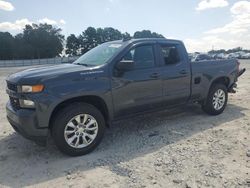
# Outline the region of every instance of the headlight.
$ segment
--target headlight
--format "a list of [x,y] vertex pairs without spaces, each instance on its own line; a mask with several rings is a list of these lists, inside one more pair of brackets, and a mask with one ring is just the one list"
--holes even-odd
[[25,100],[21,99],[19,100],[20,106],[20,107],[25,108],[34,108],[35,106],[34,102],[30,100]]
[[21,87],[21,92],[24,93],[35,93],[40,92],[44,89],[44,85],[32,85],[34,86],[28,85],[24,85],[22,86]]

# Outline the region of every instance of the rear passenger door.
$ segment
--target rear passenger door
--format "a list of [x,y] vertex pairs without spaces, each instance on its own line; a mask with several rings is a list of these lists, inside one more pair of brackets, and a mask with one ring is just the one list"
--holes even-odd
[[191,91],[190,86],[191,78],[191,74],[190,65],[187,59],[184,55],[185,50],[180,44],[170,43],[160,43],[158,46],[158,50],[160,59],[160,63],[162,68],[163,92],[163,104],[170,106],[174,105],[178,105],[186,103],[190,96]]

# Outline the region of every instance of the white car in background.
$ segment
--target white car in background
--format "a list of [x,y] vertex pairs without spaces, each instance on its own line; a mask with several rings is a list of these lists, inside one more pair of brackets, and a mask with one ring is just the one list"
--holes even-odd
[[227,59],[227,55],[224,53],[220,53],[218,54],[213,58],[218,59]]
[[239,55],[235,53],[231,53],[226,56],[228,59],[232,59],[239,58]]
[[250,59],[250,53],[245,53],[244,56],[243,54],[241,58],[244,59]]

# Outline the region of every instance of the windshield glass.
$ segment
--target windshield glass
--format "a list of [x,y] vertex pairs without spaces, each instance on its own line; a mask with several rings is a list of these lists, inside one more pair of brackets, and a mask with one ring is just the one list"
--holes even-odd
[[104,43],[92,49],[83,55],[78,59],[73,63],[87,66],[96,66],[104,64],[122,47],[122,43]]

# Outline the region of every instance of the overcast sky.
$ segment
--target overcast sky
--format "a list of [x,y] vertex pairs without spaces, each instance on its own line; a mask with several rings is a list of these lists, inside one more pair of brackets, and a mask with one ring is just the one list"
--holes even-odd
[[63,29],[63,34],[68,35],[73,33],[78,35],[89,26],[100,27],[114,27],[124,32],[126,31],[132,34],[136,31],[146,29],[162,34],[167,38],[173,38],[183,40],[189,52],[198,51],[207,51],[213,48],[217,49],[224,48],[226,49],[240,46],[250,49],[250,1],[232,0],[22,0],[0,0],[0,31],[8,31],[14,34],[21,32],[25,24],[47,22]]

